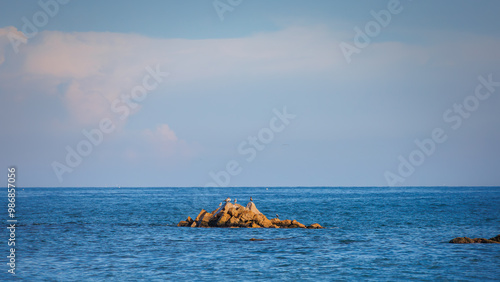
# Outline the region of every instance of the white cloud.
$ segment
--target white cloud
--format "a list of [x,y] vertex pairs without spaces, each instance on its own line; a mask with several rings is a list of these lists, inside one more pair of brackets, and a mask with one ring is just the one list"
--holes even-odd
[[178,39],[156,39],[134,34],[83,32],[68,33],[55,31],[45,31],[40,33],[35,40],[30,40],[28,44],[21,44],[19,54],[10,53],[10,43],[6,42],[5,35],[15,27],[0,29],[0,57],[11,61],[0,75],[2,81],[9,76],[15,76],[18,84],[30,85],[35,91],[25,91],[16,95],[32,95],[32,92],[60,95],[70,114],[74,125],[85,126],[91,125],[110,113],[110,103],[122,94],[128,94],[132,88],[140,82],[145,73],[144,67],[160,64],[162,71],[172,72],[171,83],[196,83],[204,79],[225,78],[229,75],[266,75],[270,74],[323,69],[341,60],[333,49],[334,41],[325,30],[319,29],[291,28],[279,32],[258,34],[249,38],[196,40]]
[[12,41],[17,40],[18,40],[26,45],[27,39],[22,32],[18,31],[17,28],[16,28],[12,26],[8,26],[10,27],[0,28],[0,66],[5,60],[5,50],[8,48],[13,48]]
[[[433,45],[424,46],[393,42],[375,42],[363,49],[357,58],[353,58],[354,64],[348,65],[339,48],[340,39],[335,38],[339,33],[323,27],[291,27],[276,32],[260,33],[246,38],[190,40],[186,39],[157,39],[139,35],[102,32],[75,32],[43,31],[25,45],[21,44],[17,54],[13,51],[7,36],[11,32],[20,35],[14,27],[0,28],[0,81],[8,95],[15,95],[23,102],[29,102],[29,97],[36,95],[46,95],[58,99],[65,108],[68,117],[67,126],[81,128],[95,125],[103,118],[113,114],[109,105],[123,94],[129,94],[132,88],[141,83],[146,72],[145,67],[159,65],[162,71],[171,73],[167,83],[160,84],[159,93],[168,93],[167,84],[187,84],[212,82],[223,83],[232,77],[260,76],[267,77],[277,74],[306,74],[317,71],[330,71],[339,75],[335,79],[361,81],[376,74],[384,75],[386,69],[405,66],[452,62],[456,65],[484,62],[499,62],[499,56],[495,55],[500,45],[497,39],[467,35],[460,37],[462,41],[442,39],[433,41]],[[155,140],[172,141],[178,137],[166,125],[150,132]],[[65,115],[58,115],[62,120]]]
[[154,132],[149,129],[145,129],[144,133],[151,141],[156,142],[168,144],[169,143],[177,141],[178,139],[176,135],[170,128],[167,124],[163,124],[158,126]]

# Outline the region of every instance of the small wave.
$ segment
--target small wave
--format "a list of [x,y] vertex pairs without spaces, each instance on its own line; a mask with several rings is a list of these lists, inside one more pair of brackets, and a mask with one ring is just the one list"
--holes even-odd
[[363,241],[348,239],[343,239],[345,240],[340,240],[339,243],[342,244],[346,244],[359,243],[363,242]]

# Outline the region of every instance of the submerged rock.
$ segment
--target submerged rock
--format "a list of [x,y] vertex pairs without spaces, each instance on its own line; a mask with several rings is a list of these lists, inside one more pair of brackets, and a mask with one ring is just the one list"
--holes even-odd
[[482,243],[500,243],[500,235],[496,235],[498,236],[489,239],[481,238],[477,238],[459,237],[455,238],[450,241],[449,242],[449,243],[460,244]]
[[203,208],[194,220],[190,217],[185,220],[180,221],[177,225],[179,227],[214,227],[237,228],[241,227],[248,228],[298,228],[319,229],[324,228],[317,223],[307,226],[295,220],[281,220],[278,218],[269,219],[257,209],[255,203],[251,201],[244,207],[239,204],[227,202],[222,206],[215,210],[209,213]]
[[319,229],[323,228],[322,226],[317,223],[314,223],[307,227],[309,229]]

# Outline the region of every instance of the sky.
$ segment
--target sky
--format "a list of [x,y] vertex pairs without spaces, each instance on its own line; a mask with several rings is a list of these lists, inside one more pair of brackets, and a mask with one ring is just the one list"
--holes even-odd
[[500,26],[498,22],[499,1],[298,1],[294,0],[112,1],[43,0],[39,1],[0,1],[0,163],[3,168],[16,167],[17,185],[27,187],[118,187],[384,186],[500,186]]

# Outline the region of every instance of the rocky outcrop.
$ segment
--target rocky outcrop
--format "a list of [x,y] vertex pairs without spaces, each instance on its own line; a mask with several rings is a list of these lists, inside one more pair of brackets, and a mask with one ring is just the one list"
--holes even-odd
[[225,204],[210,213],[203,209],[199,213],[194,220],[190,216],[185,220],[181,221],[176,225],[179,227],[204,227],[237,228],[241,227],[246,228],[300,228],[319,229],[323,228],[320,224],[316,223],[307,226],[295,220],[281,220],[277,218],[269,219],[257,209],[255,203],[250,202],[244,207],[239,204],[233,204],[227,201]]
[[481,238],[477,238],[459,237],[455,238],[450,241],[449,242],[449,243],[460,244],[480,243],[500,243],[500,235],[496,235],[498,236],[489,239]]

